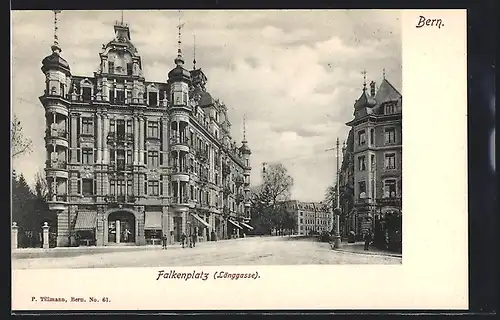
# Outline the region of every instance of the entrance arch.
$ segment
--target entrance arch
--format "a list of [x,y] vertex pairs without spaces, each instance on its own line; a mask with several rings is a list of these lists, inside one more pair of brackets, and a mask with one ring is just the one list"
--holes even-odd
[[105,239],[108,245],[132,245],[138,243],[138,219],[137,214],[134,210],[121,208],[109,210],[105,213],[106,225],[105,233],[106,231]]

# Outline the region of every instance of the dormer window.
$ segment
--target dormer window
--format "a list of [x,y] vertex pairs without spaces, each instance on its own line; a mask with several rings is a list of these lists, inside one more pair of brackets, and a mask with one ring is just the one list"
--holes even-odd
[[91,88],[87,87],[83,87],[82,90],[82,100],[86,102],[90,101],[91,99]]
[[386,115],[393,114],[395,113],[395,105],[393,104],[387,104],[386,106],[385,104],[384,111]]
[[157,97],[157,93],[155,92],[150,92],[148,93],[149,97],[149,106],[154,107],[156,107],[158,104]]

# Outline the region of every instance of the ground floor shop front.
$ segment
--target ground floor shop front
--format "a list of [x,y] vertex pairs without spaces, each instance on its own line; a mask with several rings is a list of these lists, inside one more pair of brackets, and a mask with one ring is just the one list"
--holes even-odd
[[61,247],[68,246],[116,246],[139,245],[161,245],[164,237],[168,244],[180,243],[184,239],[189,238],[199,242],[214,241],[242,236],[252,228],[250,224],[232,217],[224,217],[220,214],[189,208],[173,208],[169,206],[144,206],[111,208],[104,206],[89,207],[85,206],[72,206],[58,212],[57,231],[57,246]]

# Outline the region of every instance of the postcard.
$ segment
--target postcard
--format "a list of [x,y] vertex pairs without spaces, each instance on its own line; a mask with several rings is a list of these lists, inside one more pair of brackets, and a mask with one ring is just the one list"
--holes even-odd
[[168,310],[391,309],[466,309],[468,305],[466,17],[466,10],[315,10],[181,11],[165,10],[55,11],[12,11],[12,234],[12,311],[47,310]]

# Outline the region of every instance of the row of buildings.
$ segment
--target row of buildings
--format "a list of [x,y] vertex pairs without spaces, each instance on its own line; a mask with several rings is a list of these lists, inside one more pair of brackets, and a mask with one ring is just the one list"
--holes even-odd
[[[207,77],[194,60],[192,71],[185,68],[179,29],[178,51],[166,82],[150,82],[144,77],[142,59],[132,42],[128,25],[117,22],[114,27],[115,37],[101,48],[99,69],[91,77],[72,75],[69,63],[62,57],[56,33],[52,53],[43,60],[41,69],[46,78],[46,88],[40,100],[45,109],[47,162],[45,171],[50,190],[49,209],[57,211],[57,246],[90,245],[134,245],[159,244],[161,236],[166,234],[170,243],[180,241],[182,233],[189,235],[196,233],[200,241],[239,236],[251,229],[248,193],[250,189],[250,150],[245,139],[239,145],[232,139],[227,107],[206,90]],[[57,12],[55,22],[57,31]]]
[[343,159],[339,172],[340,205],[341,211],[340,222],[341,236],[345,239],[352,230],[358,239],[362,239],[364,233],[369,230],[376,235],[374,240],[387,243],[388,238],[395,239],[401,237],[402,193],[402,96],[386,78],[385,73],[382,81],[378,88],[373,80],[367,88],[365,79],[361,95],[354,105],[354,118],[345,124],[350,127],[347,139],[342,148]]
[[321,234],[321,232],[330,232],[332,228],[332,211],[330,207],[324,203],[312,202],[303,202],[295,200],[284,201],[283,204],[288,213],[292,214],[296,219],[296,234],[305,236],[317,234]]

